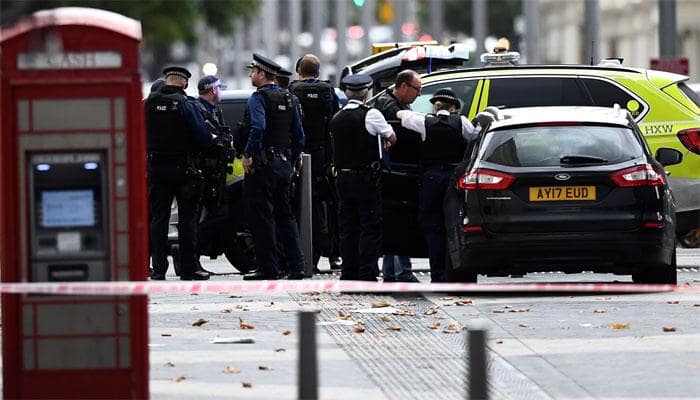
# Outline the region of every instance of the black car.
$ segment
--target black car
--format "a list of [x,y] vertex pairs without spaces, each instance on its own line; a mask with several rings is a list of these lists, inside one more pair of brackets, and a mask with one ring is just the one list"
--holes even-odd
[[678,150],[660,148],[653,157],[637,125],[627,111],[619,108],[577,107],[541,107],[502,110],[503,118],[498,118],[485,128],[468,161],[463,166],[457,188],[446,201],[450,262],[447,279],[454,281],[476,282],[477,274],[494,275],[518,275],[536,271],[593,272],[631,274],[634,282],[676,284],[675,201],[669,188],[664,166],[680,163],[682,155]]

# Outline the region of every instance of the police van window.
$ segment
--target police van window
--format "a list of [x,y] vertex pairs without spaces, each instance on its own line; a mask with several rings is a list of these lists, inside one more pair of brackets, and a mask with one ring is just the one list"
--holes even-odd
[[421,95],[412,103],[411,108],[412,110],[424,113],[429,113],[433,112],[433,106],[429,100],[438,89],[450,89],[454,91],[462,105],[460,112],[463,115],[468,115],[478,80],[464,80],[460,81],[443,82],[432,84],[427,84],[422,87]]
[[[595,106],[611,107],[615,104],[619,104],[621,107],[625,107],[631,99],[637,101],[637,100],[629,94],[611,82],[599,79],[581,79],[590,94]],[[638,115],[643,114],[646,110],[646,106],[644,103],[638,102],[640,105],[637,110],[633,110],[632,114],[635,118]]]
[[491,80],[490,85],[488,105],[510,108],[544,106],[571,106],[592,105],[574,78],[546,77],[518,77],[516,78],[500,78]]

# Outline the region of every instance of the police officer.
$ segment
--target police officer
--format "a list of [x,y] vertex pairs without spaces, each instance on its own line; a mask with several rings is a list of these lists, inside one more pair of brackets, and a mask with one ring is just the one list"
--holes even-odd
[[304,278],[303,267],[303,257],[297,224],[290,207],[289,188],[292,175],[292,165],[300,156],[304,143],[304,135],[296,105],[288,92],[280,90],[279,86],[274,83],[275,74],[282,68],[273,61],[258,54],[254,54],[252,63],[248,66],[251,83],[258,89],[248,100],[246,117],[249,121],[245,125],[249,127],[248,139],[244,149],[243,166],[246,172],[244,184],[244,196],[250,209],[249,223],[252,233],[258,267],[254,274],[243,276],[245,280],[278,279],[280,269],[276,241],[277,231],[282,242],[287,263],[291,270],[286,279],[300,279]]
[[330,128],[334,146],[334,163],[339,175],[336,182],[339,198],[339,223],[342,264],[341,279],[374,281],[378,275],[377,259],[381,255],[382,245],[382,204],[380,175],[382,146],[386,148],[396,142],[396,135],[379,111],[364,105],[368,95],[368,89],[372,84],[372,78],[364,74],[346,76],[342,81],[349,103],[334,116],[330,123]]
[[426,115],[411,111],[403,110],[397,113],[403,127],[419,133],[421,137],[420,165],[423,171],[419,196],[419,209],[418,218],[427,242],[432,282],[445,282],[446,233],[444,221],[443,202],[454,168],[463,158],[467,142],[478,139],[478,131],[466,117],[459,115],[456,111],[460,109],[460,101],[451,89],[439,89],[430,100],[434,109],[434,113]]
[[[397,120],[397,112],[401,110],[410,110],[410,106],[421,93],[422,86],[420,76],[413,70],[407,69],[398,73],[394,81],[394,87],[391,91],[387,90],[376,99],[375,107],[380,110],[387,121]],[[383,277],[385,282],[399,281],[408,282],[419,282],[412,271],[412,266],[409,257],[403,256],[385,255],[383,259]]]
[[320,61],[318,57],[312,54],[306,54],[297,61],[296,69],[299,79],[289,85],[289,91],[298,98],[302,109],[302,121],[305,137],[305,145],[304,152],[311,155],[312,197],[313,205],[312,209],[313,263],[315,269],[322,254],[328,257],[332,268],[338,265],[337,260],[339,254],[338,243],[337,222],[335,217],[337,205],[335,199],[333,186],[329,172],[331,167],[331,148],[328,124],[333,116],[339,109],[339,101],[334,89],[329,81],[319,80],[320,68]]
[[201,178],[193,164],[193,152],[205,148],[211,144],[212,138],[193,100],[186,95],[184,90],[191,75],[187,69],[174,66],[163,69],[165,80],[164,85],[148,96],[145,105],[146,109],[147,139],[148,144],[149,202],[151,213],[151,239],[153,270],[151,280],[164,280],[168,268],[167,253],[167,235],[172,199],[177,199],[179,216],[178,229],[178,241],[181,258],[180,280],[207,280],[209,275],[196,269],[195,262],[196,205],[201,191]]

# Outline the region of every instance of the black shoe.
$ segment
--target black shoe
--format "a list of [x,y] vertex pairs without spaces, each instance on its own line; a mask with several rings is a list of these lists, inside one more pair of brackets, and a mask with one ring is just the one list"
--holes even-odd
[[152,273],[150,276],[150,280],[165,280],[165,274],[160,274]]
[[214,275],[216,274],[212,272],[200,267],[198,270],[198,271],[206,274],[212,276],[210,275]]
[[210,275],[201,271],[196,271],[189,275],[184,274],[180,276],[180,280],[186,280],[184,281],[195,280],[206,280],[210,279]]
[[244,275],[243,280],[275,280],[279,279],[278,275],[276,274],[269,274],[257,271],[254,272],[250,274]]
[[410,276],[397,279],[398,282],[419,283],[420,282],[416,276],[412,274]]
[[291,272],[286,275],[285,279],[290,280],[301,280],[305,278],[306,277],[304,273],[300,271],[295,271],[297,272]]
[[395,280],[397,279],[392,278],[383,278],[383,282],[388,283],[398,282]]
[[335,270],[340,270],[341,268],[342,260],[338,257],[334,258],[331,258],[329,261],[330,265],[330,269]]

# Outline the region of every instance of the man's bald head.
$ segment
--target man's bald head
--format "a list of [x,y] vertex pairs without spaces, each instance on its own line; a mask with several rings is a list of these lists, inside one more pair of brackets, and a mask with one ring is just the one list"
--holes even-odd
[[297,73],[301,79],[316,78],[319,76],[320,64],[320,59],[313,54],[309,53],[300,58],[297,64]]

